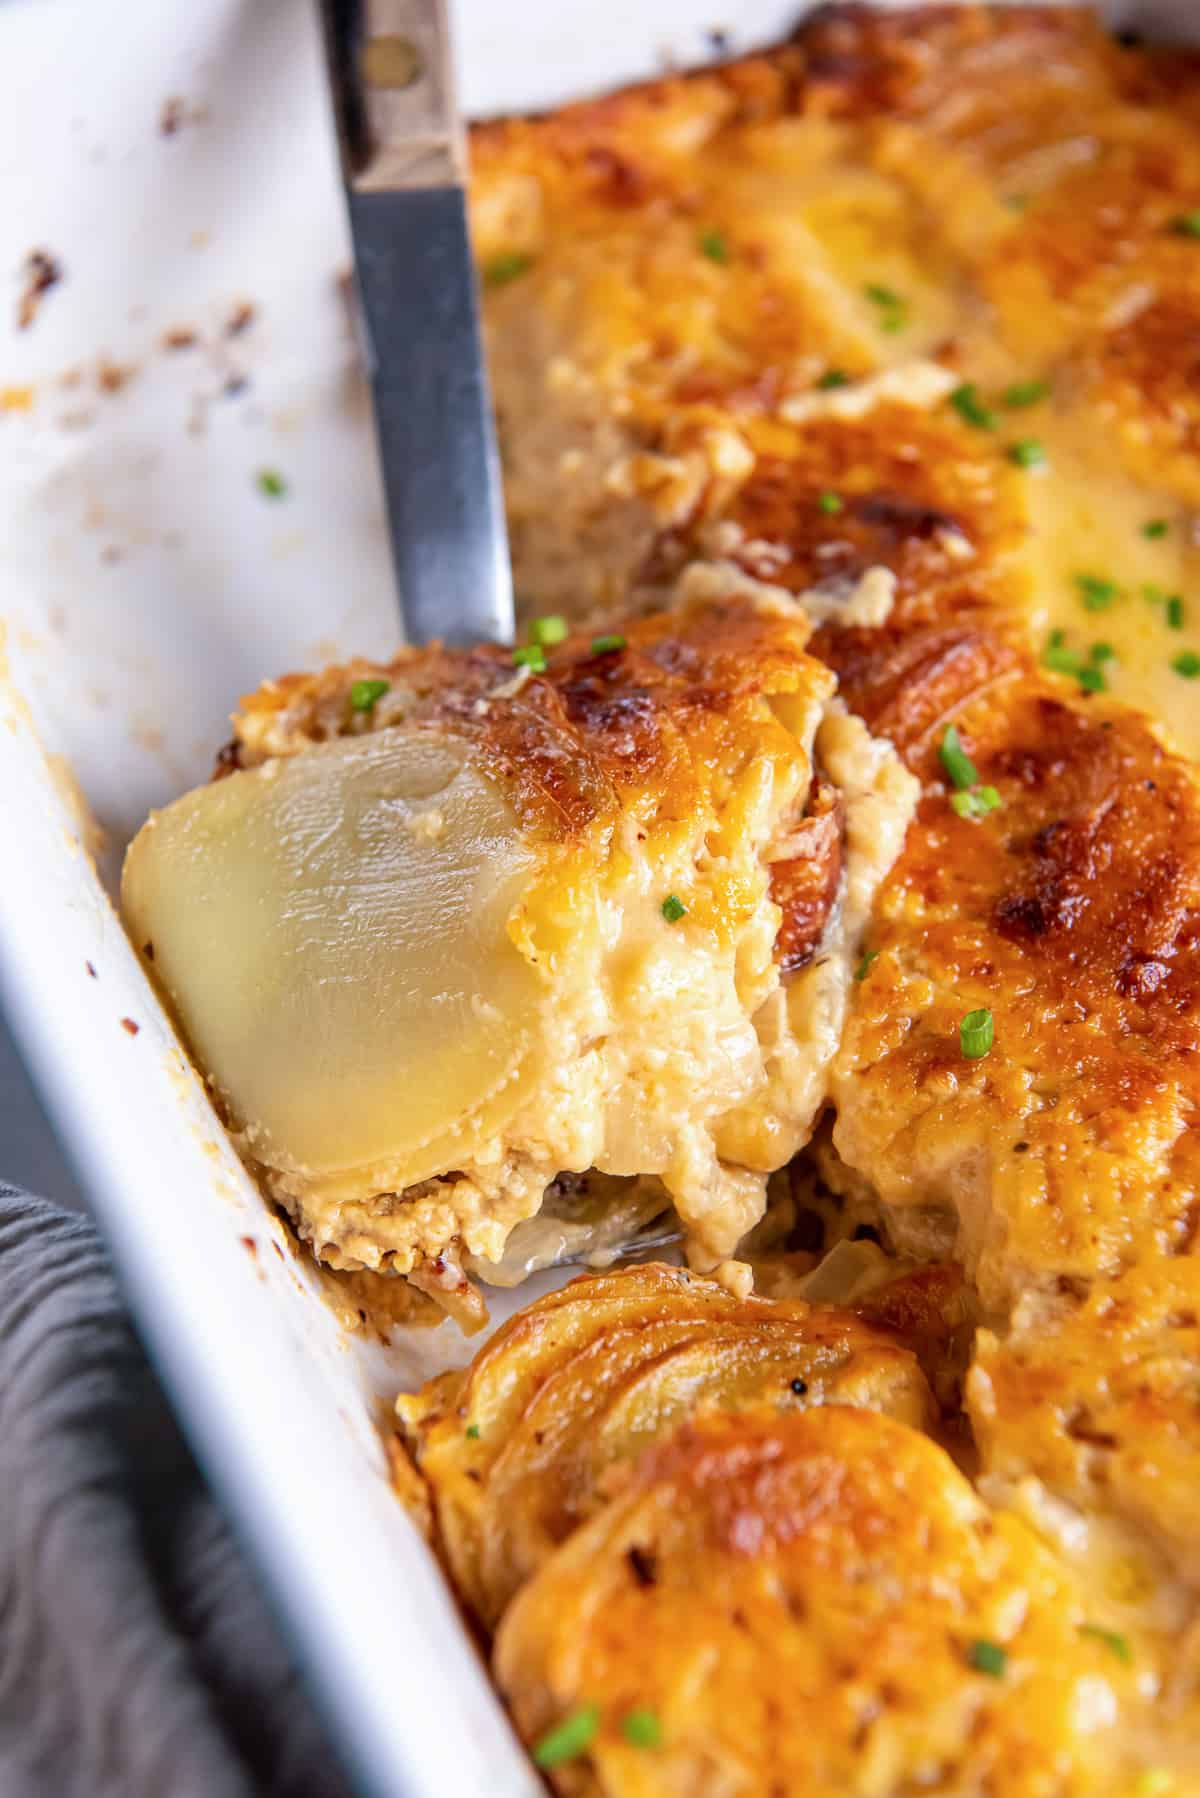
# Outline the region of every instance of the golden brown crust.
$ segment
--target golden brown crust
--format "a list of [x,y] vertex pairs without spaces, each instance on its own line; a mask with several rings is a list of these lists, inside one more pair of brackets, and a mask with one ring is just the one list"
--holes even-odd
[[[511,246],[531,257],[527,273],[487,298],[521,589],[583,613],[621,591],[660,605],[692,559],[823,603],[813,649],[834,668],[846,703],[899,747],[926,787],[905,851],[879,899],[837,1079],[835,1136],[845,1189],[881,1195],[889,1245],[918,1258],[954,1249],[999,1329],[984,1338],[971,1398],[988,1476],[1011,1491],[1025,1470],[1059,1503],[1132,1529],[1173,1569],[1193,1565],[1179,1493],[1195,1454],[1182,1408],[1195,1346],[1163,1308],[1199,1249],[1200,794],[1194,774],[1145,720],[1037,666],[1030,632],[1063,624],[1069,650],[1093,640],[1115,690],[1137,695],[1133,669],[1182,741],[1195,727],[1170,659],[1193,645],[1196,560],[1189,510],[1200,503],[1200,414],[1195,403],[1200,254],[1189,221],[1200,199],[1200,53],[1124,47],[1076,8],[952,6],[878,12],[856,5],[817,13],[780,49],[533,120],[498,124],[476,137],[475,226],[483,260]],[[951,722],[1001,807],[978,821],[956,816],[937,750]],[[838,604],[876,567],[895,575],[895,604],[883,624],[838,622]],[[567,593],[544,518],[589,544],[589,575]],[[995,1046],[979,1061],[962,1055],[960,1023],[977,1006],[992,1012]],[[1112,1449],[1071,1436],[1072,1406],[1114,1417]],[[1176,588],[1188,595],[1182,640],[1147,608]],[[1089,569],[1113,580],[1092,618],[1076,586]],[[931,1302],[927,1366],[949,1361]],[[1171,554],[1146,549],[1150,518],[1162,518]],[[948,403],[954,381],[976,382],[976,396]],[[534,425],[559,408],[560,438]]]
[[650,1264],[620,1273],[585,1276],[523,1310],[494,1336],[465,1373],[445,1375],[399,1407],[432,1495],[444,1551],[459,1592],[485,1626],[494,1627],[512,1596],[574,1529],[598,1510],[630,1461],[680,1416],[706,1409],[739,1410],[756,1404],[778,1412],[825,1403],[860,1403],[922,1426],[933,1417],[929,1390],[911,1353],[849,1312],[735,1296],[681,1269]]
[[[494,1665],[520,1732],[528,1742],[583,1704],[598,1707],[598,1732],[582,1756],[552,1776],[559,1792],[640,1798],[656,1792],[767,1794],[897,1794],[928,1788],[1001,1798],[1120,1790],[1131,1775],[1111,1737],[1117,1691],[1131,1691],[1133,1675],[1079,1628],[1088,1619],[1079,1594],[1032,1534],[1014,1519],[989,1515],[941,1450],[893,1420],[833,1405],[790,1416],[707,1417],[647,1451],[623,1493],[565,1544],[513,1602],[498,1636]],[[621,1724],[639,1706],[656,1717],[663,1741],[651,1754],[626,1742]],[[998,1659],[999,1676],[972,1668],[982,1641]]]
[[1196,1468],[1200,1458],[1200,1404],[1196,1401],[1200,1355],[1200,1259],[1179,1257],[1141,1265],[1113,1281],[1098,1282],[1082,1304],[1047,1315],[1045,1306],[1022,1306],[1005,1341],[985,1332],[969,1383],[970,1412],[985,1474],[1009,1492],[1030,1476],[1086,1516],[1119,1519],[1149,1552],[1148,1597],[1155,1579],[1174,1577],[1200,1592],[1200,1538],[1196,1526]]
[[[656,617],[619,621],[601,638],[581,633],[545,650],[546,668],[540,672],[515,668],[512,653],[499,647],[402,649],[390,663],[355,662],[310,675],[285,675],[244,698],[234,720],[237,766],[252,765],[266,754],[290,753],[332,736],[401,723],[411,728],[447,728],[467,738],[512,794],[524,826],[551,840],[570,840],[625,812],[648,824],[696,813],[739,754],[776,754],[795,741],[775,717],[770,701],[821,702],[832,686],[821,664],[803,654],[810,627],[800,610],[770,612],[736,600]],[[351,685],[363,679],[385,681],[391,690],[366,714],[352,710]]]
[[[960,1250],[978,1274],[986,1303],[1003,1305],[1028,1282],[1113,1274],[1137,1255],[1194,1248],[1196,1148],[1188,1125],[1196,1103],[1200,1030],[1200,811],[1193,774],[1162,748],[1136,715],[1046,694],[1029,674],[1003,682],[955,715],[963,743],[1002,807],[980,822],[955,816],[927,733],[912,745],[912,759],[927,777],[926,795],[901,860],[880,898],[871,944],[879,952],[859,986],[836,1082],[835,1144],[890,1203],[952,1203],[960,1212]],[[995,1047],[979,1062],[965,1060],[958,1039],[962,1016],[978,1006],[993,1012]]]
[[[1092,454],[1083,437],[1117,436],[1129,469],[1186,498],[1196,479],[1191,361],[1200,254],[1174,223],[1200,192],[1200,56],[1125,49],[1073,8],[942,7],[883,14],[851,6],[815,15],[787,46],[738,63],[485,131],[476,142],[476,218],[484,261],[514,220],[500,201],[525,184],[531,270],[490,302],[498,345],[513,331],[509,307],[552,323],[551,338],[645,451],[677,459],[699,430],[735,432],[744,456],[735,473],[698,482],[659,528],[637,577],[656,599],[689,558],[718,556],[772,588],[840,595],[877,565],[897,577],[892,614],[881,627],[823,625],[814,641],[852,707],[899,746],[928,784],[923,808],[877,910],[879,955],[861,986],[845,1049],[836,1139],[842,1155],[892,1203],[953,1207],[961,1217],[959,1251],[1001,1307],[1024,1281],[1111,1275],[1141,1252],[1189,1247],[1196,1233],[1187,1124],[1200,1097],[1196,1074],[1200,803],[1195,780],[1143,723],[1035,668],[1025,646],[1039,565],[1029,559],[1033,479],[1003,456],[1004,433],[1030,428],[997,397],[1006,375],[988,375],[993,431],[926,395],[858,403],[820,380],[898,368],[898,342],[960,374],[976,365],[1050,383],[1063,419],[1063,456]],[[952,721],[1003,806],[981,822],[954,816],[935,749]],[[913,301],[891,341],[853,281],[875,267]],[[996,1047],[982,1063],[965,1062],[957,1040],[962,1014],[984,1004],[994,1012]],[[821,212],[815,181],[849,181],[850,217]],[[501,393],[519,441],[523,407],[546,403],[536,387]],[[543,499],[572,506],[578,485],[551,477]],[[714,265],[698,240],[708,226],[724,234]],[[670,274],[696,302],[668,304]],[[775,317],[787,312],[794,338],[782,347]]]

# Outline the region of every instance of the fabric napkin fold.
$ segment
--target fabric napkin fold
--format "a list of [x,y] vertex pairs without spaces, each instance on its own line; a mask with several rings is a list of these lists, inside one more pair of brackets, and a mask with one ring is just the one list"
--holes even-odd
[[348,1798],[349,1790],[249,1570],[189,1452],[125,1314],[106,1256],[91,1222],[0,1182],[0,1794],[8,1798]]

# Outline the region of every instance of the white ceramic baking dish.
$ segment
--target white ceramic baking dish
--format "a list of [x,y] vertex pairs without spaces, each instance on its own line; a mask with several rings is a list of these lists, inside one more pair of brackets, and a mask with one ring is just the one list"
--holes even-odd
[[[14,278],[0,317],[0,605],[14,685],[0,687],[0,975],[16,1027],[107,1236],[142,1328],[197,1450],[267,1581],[361,1791],[383,1798],[500,1798],[542,1789],[517,1748],[433,1562],[390,1490],[375,1423],[383,1396],[465,1351],[452,1326],[413,1335],[388,1354],[344,1336],[303,1266],[287,1254],[191,1072],[118,925],[107,896],[125,841],[150,808],[206,776],[234,697],[278,670],[391,647],[398,637],[366,406],[340,283],[348,252],[323,96],[315,17],[308,0],[129,0],[117,10],[88,0],[9,0],[0,9],[0,269]],[[464,101],[477,114],[541,105],[712,54],[718,27],[735,50],[784,33],[800,9],[781,0],[742,0],[727,12],[696,1],[526,0],[518,19],[494,0],[457,0],[457,37]],[[35,247],[62,265],[31,329],[16,330],[17,271]],[[1140,9],[1150,29],[1179,28],[1189,4]],[[287,497],[273,502],[256,483],[266,468],[284,476]],[[91,844],[85,814],[105,833]]]

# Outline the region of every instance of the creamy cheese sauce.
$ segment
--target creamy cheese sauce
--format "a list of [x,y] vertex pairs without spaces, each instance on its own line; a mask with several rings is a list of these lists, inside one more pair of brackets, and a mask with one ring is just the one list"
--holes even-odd
[[[761,132],[759,161],[777,172],[774,186],[759,172],[739,198],[755,208],[755,230],[767,229],[772,205],[789,215],[773,227],[804,235],[809,291],[837,295],[837,322],[851,327],[877,372],[850,388],[791,401],[794,417],[830,398],[844,407],[849,397],[953,341],[956,380],[973,382],[993,424],[988,433],[1001,457],[1022,442],[1036,442],[1045,460],[1024,470],[1029,528],[1021,559],[1027,574],[1030,631],[1036,645],[1101,670],[1107,691],[1159,720],[1176,745],[1200,759],[1200,520],[1171,493],[1132,478],[1113,443],[1119,425],[1090,397],[1077,368],[1049,366],[1015,356],[993,318],[950,260],[920,238],[913,198],[881,173],[853,165],[835,127],[811,121],[783,121]],[[980,238],[1001,233],[1011,214],[995,192],[982,183],[969,197]],[[926,201],[963,207],[963,171],[950,160],[941,172],[928,171]],[[1022,406],[1007,406],[1002,397],[1014,384],[1044,382],[1046,397]],[[870,290],[894,295],[901,304],[890,307],[867,297]],[[785,178],[784,169],[803,159],[805,172]],[[958,189],[941,196],[938,179]],[[933,391],[914,403],[937,402]]]

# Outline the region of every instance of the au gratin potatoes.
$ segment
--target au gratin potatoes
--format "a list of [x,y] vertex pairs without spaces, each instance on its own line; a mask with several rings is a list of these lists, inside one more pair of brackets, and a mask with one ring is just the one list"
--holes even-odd
[[[424,650],[270,682],[242,702],[214,781],[151,819],[128,853],[124,914],[250,1166],[317,1255],[336,1268],[404,1275],[470,1328],[483,1322],[485,1290],[565,1259],[595,1268],[511,1316],[467,1366],[398,1401],[398,1430],[425,1493],[423,1516],[525,1742],[557,1791],[597,1798],[903,1798],[926,1791],[1008,1798],[1200,1794],[1200,56],[1114,41],[1082,11],[972,7],[822,10],[777,50],[473,133],[473,212],[523,629],[517,650]],[[643,1257],[671,1241],[683,1266]]]

